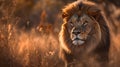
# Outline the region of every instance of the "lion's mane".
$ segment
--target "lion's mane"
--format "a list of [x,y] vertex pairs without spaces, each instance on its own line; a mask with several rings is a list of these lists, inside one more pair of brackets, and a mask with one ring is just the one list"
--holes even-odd
[[[71,45],[70,47],[71,43],[70,35],[67,30],[68,28],[66,25],[67,22],[74,13],[79,12],[78,14],[80,14],[84,13],[88,15],[93,17],[97,22],[99,24],[101,31],[100,29],[101,35],[101,39],[99,39],[95,39],[94,42],[89,42],[92,44],[93,44],[97,41],[98,43],[98,40],[99,40],[99,43],[95,44],[98,46],[95,46],[95,49],[94,47],[92,52],[101,56],[101,57],[104,56],[108,57],[108,55],[110,44],[110,36],[108,27],[106,22],[103,17],[103,15],[102,15],[100,10],[97,6],[97,5],[91,2],[85,1],[77,1],[75,2],[74,2],[68,5],[64,8],[62,10],[62,16],[64,23],[62,25],[61,30],[59,34],[60,48],[60,57],[62,57],[62,59],[66,62],[72,61],[71,59],[73,58],[72,53],[72,52],[74,49],[73,47],[72,49]],[[82,49],[79,47],[78,48],[74,48],[76,49],[78,50]],[[97,35],[96,37],[98,37]],[[74,45],[72,46],[74,47]],[[88,46],[87,48],[89,48]],[[82,52],[84,52],[83,50]],[[89,46],[89,43],[88,44]],[[92,45],[91,46],[92,48]]]

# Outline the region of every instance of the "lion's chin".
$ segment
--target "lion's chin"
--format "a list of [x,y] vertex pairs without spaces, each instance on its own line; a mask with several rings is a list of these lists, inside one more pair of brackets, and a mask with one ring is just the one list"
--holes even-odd
[[74,40],[72,41],[73,45],[83,45],[85,41],[79,40]]

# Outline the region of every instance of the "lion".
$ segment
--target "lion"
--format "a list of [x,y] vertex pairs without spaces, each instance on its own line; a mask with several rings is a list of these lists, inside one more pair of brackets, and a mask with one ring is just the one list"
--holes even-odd
[[61,27],[60,33],[59,33],[60,51],[60,57],[65,63],[65,67],[69,67],[75,61],[76,61],[80,62],[81,61],[83,57],[88,56],[95,57],[96,60],[102,62],[108,62],[109,58],[108,56],[109,52],[110,44],[110,36],[109,29],[107,25],[106,21],[105,21],[100,9],[98,7],[95,3],[88,1],[76,1],[72,3],[71,3],[64,8],[62,10],[62,17],[64,22]]

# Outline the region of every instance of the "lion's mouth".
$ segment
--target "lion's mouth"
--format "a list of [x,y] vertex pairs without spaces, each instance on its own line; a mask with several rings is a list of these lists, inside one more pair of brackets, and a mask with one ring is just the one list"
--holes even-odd
[[85,39],[76,38],[73,40],[78,40],[85,41]]
[[72,43],[75,45],[83,45],[85,41],[84,39],[76,38],[72,40]]

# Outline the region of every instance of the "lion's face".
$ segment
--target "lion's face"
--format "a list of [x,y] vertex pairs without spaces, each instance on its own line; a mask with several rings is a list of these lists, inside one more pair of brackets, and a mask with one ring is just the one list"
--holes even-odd
[[92,30],[94,29],[94,24],[96,24],[95,20],[94,22],[93,19],[88,16],[89,15],[84,14],[80,16],[76,14],[74,14],[68,21],[67,23],[68,27],[68,31],[70,35],[70,39],[72,40],[73,45],[83,45],[85,42],[86,44],[86,42],[89,38],[89,37],[93,36],[91,34],[91,30],[93,32]]

